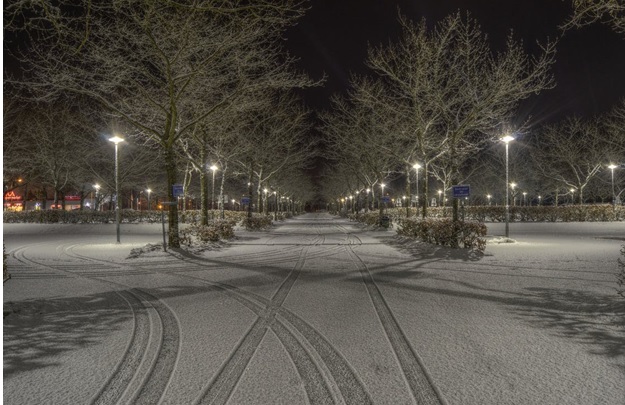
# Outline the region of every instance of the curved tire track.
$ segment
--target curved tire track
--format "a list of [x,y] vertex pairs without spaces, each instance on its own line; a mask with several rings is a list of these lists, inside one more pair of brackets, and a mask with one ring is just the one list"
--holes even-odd
[[[118,402],[126,393],[134,379],[143,379],[140,385],[133,397],[132,404],[157,404],[164,394],[175,369],[180,347],[180,329],[178,320],[173,312],[164,302],[154,295],[140,289],[101,279],[97,276],[84,275],[65,269],[74,267],[77,263],[72,263],[48,265],[29,258],[25,254],[27,247],[15,252],[15,257],[23,263],[32,267],[49,270],[55,273],[64,273],[72,277],[85,278],[129,289],[116,292],[128,302],[134,317],[133,331],[127,349],[115,370],[104,385],[92,400],[92,404],[113,404]],[[162,327],[158,350],[148,373],[144,376],[137,375],[141,364],[145,359],[150,338],[149,315],[147,311],[148,306],[155,309]],[[70,255],[71,248],[61,244],[63,251],[67,256],[93,263],[99,261]]]

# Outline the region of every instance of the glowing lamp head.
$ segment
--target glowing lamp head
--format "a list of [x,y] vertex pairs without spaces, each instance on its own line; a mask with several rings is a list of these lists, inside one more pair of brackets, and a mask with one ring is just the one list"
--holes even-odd
[[118,144],[125,141],[124,140],[124,139],[116,135],[115,136],[108,139],[110,141],[117,145]]
[[506,136],[500,139],[503,142],[507,144],[515,139],[515,138],[509,135],[506,135]]

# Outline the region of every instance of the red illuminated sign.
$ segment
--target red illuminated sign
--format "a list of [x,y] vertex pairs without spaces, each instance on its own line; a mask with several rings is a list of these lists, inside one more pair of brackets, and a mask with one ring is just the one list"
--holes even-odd
[[19,196],[14,193],[14,191],[9,191],[4,195],[4,199],[10,201],[22,200],[22,196]]

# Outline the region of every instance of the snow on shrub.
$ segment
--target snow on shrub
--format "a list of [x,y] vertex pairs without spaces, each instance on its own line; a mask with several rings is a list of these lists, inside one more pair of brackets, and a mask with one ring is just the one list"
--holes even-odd
[[487,233],[487,228],[483,223],[479,222],[462,221],[454,222],[451,218],[429,219],[405,218],[397,231],[400,235],[418,239],[425,242],[445,246],[454,247],[458,247],[480,251],[484,251],[486,244],[485,237]]
[[180,240],[182,244],[190,246],[197,244],[205,244],[211,242],[216,242],[220,240],[226,240],[234,237],[234,223],[230,220],[219,220],[210,221],[208,225],[193,224],[180,230]]
[[242,226],[243,226],[248,230],[256,231],[257,230],[263,230],[269,228],[272,224],[272,217],[263,215],[256,215],[251,217],[245,217],[242,222]]
[[356,221],[364,224],[368,226],[378,226],[380,223],[380,217],[378,211],[370,211],[365,213],[360,213],[350,214],[350,220]]

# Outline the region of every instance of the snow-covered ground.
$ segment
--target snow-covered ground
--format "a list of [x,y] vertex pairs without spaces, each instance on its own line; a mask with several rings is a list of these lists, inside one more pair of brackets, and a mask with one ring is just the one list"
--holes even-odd
[[484,255],[426,245],[396,237],[393,231],[368,231],[326,214],[308,214],[277,225],[269,232],[237,232],[237,240],[203,253],[200,257],[154,251],[129,259],[130,250],[161,241],[160,225],[123,225],[121,244],[115,244],[115,225],[60,225],[4,224],[4,237],[12,279],[4,284],[4,363],[3,396],[5,404],[213,404],[343,404],[625,404],[625,300],[615,294],[618,252],[625,239],[625,223],[510,224],[511,243],[502,243],[503,224],[489,224],[489,243]]

